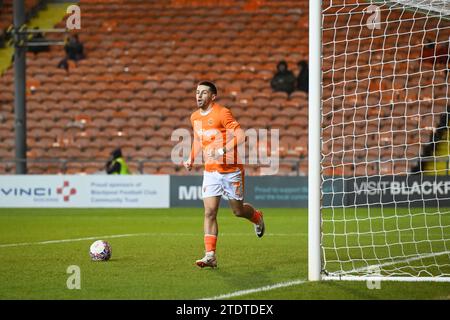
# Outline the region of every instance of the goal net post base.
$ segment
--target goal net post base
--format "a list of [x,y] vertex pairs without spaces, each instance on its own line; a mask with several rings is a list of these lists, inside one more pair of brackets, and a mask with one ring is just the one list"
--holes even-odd
[[446,277],[415,277],[395,276],[391,277],[373,276],[325,276],[325,275],[320,278],[325,281],[383,281],[406,282],[450,282],[450,278]]

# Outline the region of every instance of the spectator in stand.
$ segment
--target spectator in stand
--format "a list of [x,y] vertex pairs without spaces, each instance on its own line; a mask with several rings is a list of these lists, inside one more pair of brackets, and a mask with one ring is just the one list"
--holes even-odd
[[429,64],[434,65],[436,61],[435,56],[435,43],[433,42],[428,42],[424,47],[422,53],[422,59],[424,63],[428,63]]
[[271,81],[271,86],[274,91],[280,91],[288,93],[290,95],[295,89],[296,79],[292,71],[288,70],[288,64],[283,60],[278,63],[277,67],[277,71]]
[[424,47],[422,53],[422,61],[429,64],[434,66],[437,64],[448,66],[449,62],[450,54],[450,43],[449,41],[436,44],[435,42],[429,40],[427,44]]
[[122,155],[122,151],[119,147],[111,152],[111,156],[109,160],[107,161],[106,166],[106,170],[107,174],[117,174],[124,175],[131,174],[127,165]]
[[448,66],[450,62],[450,39],[449,41],[443,42],[439,45],[436,53],[437,59],[436,58],[438,64],[442,64],[446,66]]
[[302,91],[308,93],[309,89],[309,69],[307,61],[303,60],[298,62],[299,72],[297,79],[297,90]]
[[67,70],[68,72],[68,60],[72,60],[76,62],[85,58],[84,50],[84,46],[79,39],[78,35],[76,34],[75,34],[70,36],[65,45],[64,48],[66,54],[65,58],[60,61],[58,65],[58,68],[63,68]]
[[71,60],[77,61],[81,60],[85,58],[84,51],[84,46],[80,41],[77,33],[69,37],[69,41],[68,42],[65,46],[65,50],[68,58]]

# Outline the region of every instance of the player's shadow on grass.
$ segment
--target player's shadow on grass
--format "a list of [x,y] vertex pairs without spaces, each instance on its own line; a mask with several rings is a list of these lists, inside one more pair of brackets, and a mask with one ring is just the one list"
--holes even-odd
[[227,271],[219,266],[216,274],[225,282],[235,287],[241,287],[247,284],[252,284],[252,288],[255,287],[264,286],[273,282],[273,277],[269,276],[273,274],[273,267],[268,268],[263,271],[256,271],[249,269],[239,272],[239,273]]

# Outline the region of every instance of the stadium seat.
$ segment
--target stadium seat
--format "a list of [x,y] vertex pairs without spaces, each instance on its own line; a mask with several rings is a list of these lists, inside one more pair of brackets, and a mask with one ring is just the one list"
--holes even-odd
[[144,162],[143,165],[143,173],[146,174],[156,174],[158,171],[159,163],[153,162]]

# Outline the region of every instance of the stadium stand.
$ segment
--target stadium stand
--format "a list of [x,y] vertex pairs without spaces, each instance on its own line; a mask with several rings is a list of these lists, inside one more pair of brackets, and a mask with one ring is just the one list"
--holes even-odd
[[[70,66],[69,73],[56,67],[62,56],[61,47],[54,47],[48,52],[27,55],[28,92],[27,96],[28,156],[29,160],[54,161],[52,166],[45,162],[37,162],[29,165],[29,173],[90,173],[103,170],[103,164],[111,148],[122,146],[132,170],[147,173],[187,174],[182,168],[169,162],[171,149],[176,142],[169,141],[172,131],[179,127],[190,128],[189,115],[195,108],[194,89],[197,82],[206,79],[214,80],[219,88],[219,102],[230,108],[244,128],[280,128],[280,175],[306,175],[307,171],[308,95],[303,92],[295,92],[289,97],[283,92],[271,92],[270,81],[280,60],[285,60],[297,75],[297,61],[308,60],[308,1],[161,1],[81,0],[79,4],[82,9],[82,28],[77,32],[85,47],[86,59]],[[324,140],[334,139],[334,144],[358,145],[370,148],[399,137],[382,131],[366,140],[338,139],[343,135],[335,126],[332,133],[330,123],[342,117],[351,121],[358,119],[369,122],[381,112],[387,117],[394,113],[411,118],[407,125],[423,127],[423,135],[411,134],[404,128],[399,128],[411,143],[407,150],[408,154],[417,157],[422,151],[421,145],[431,142],[433,128],[438,125],[440,117],[431,114],[430,92],[422,89],[420,109],[417,100],[418,91],[394,92],[383,91],[382,101],[389,104],[394,97],[406,103],[393,103],[394,108],[375,109],[379,100],[372,95],[381,84],[367,83],[367,88],[344,86],[327,86],[328,75],[324,74],[323,113],[333,115],[324,119]],[[0,79],[0,115],[1,128],[0,137],[2,148],[0,158],[11,159],[14,153],[13,112],[13,72],[10,68]],[[372,156],[380,159],[404,152],[404,145],[394,145]],[[395,173],[413,169],[413,162],[383,167]],[[371,70],[384,75],[395,68],[419,68],[413,62],[409,65],[387,65],[381,70]],[[433,113],[446,113],[446,105],[443,100],[434,105]],[[14,172],[13,163],[0,165],[0,172]],[[324,161],[332,164],[334,153],[326,148]],[[358,167],[350,163],[344,174],[358,173]],[[342,90],[342,99],[329,99],[332,89],[334,98],[337,90]],[[333,66],[324,64],[324,68],[336,68],[345,61],[338,59]],[[354,112],[344,112],[344,105],[355,105]],[[258,174],[258,167],[248,167],[247,174]],[[392,118],[392,127],[406,123]],[[346,81],[357,76],[348,72],[344,75]],[[422,82],[434,80],[425,73]],[[337,173],[344,168],[336,168],[328,174]],[[199,174],[202,168],[198,167],[191,174]],[[48,39],[57,39],[58,35],[48,35]],[[349,50],[357,44],[351,41]],[[66,26],[63,20],[57,27]],[[381,169],[374,164],[374,172]],[[356,121],[354,131],[359,129]],[[333,144],[325,144],[328,149]]]
[[[190,128],[189,115],[195,108],[194,92],[196,83],[203,79],[215,79],[220,91],[220,102],[230,107],[244,127],[279,127],[281,136],[298,123],[296,118],[301,118],[303,125],[292,133],[294,140],[281,139],[282,156],[295,152],[295,138],[305,136],[307,131],[306,95],[295,95],[289,99],[286,94],[272,93],[270,83],[278,61],[284,59],[294,67],[299,60],[307,58],[307,38],[294,31],[307,20],[307,4],[296,1],[270,2],[260,5],[256,2],[250,7],[247,1],[219,2],[205,6],[193,2],[173,1],[168,3],[159,1],[83,1],[79,4],[82,9],[82,29],[78,32],[88,58],[72,65],[68,73],[56,67],[62,55],[60,47],[53,47],[51,51],[27,56],[28,88],[35,87],[27,94],[28,157],[32,160],[61,160],[61,173],[93,172],[103,169],[103,161],[112,147],[122,146],[130,160],[146,161],[131,168],[146,173],[186,173],[181,168],[169,163],[171,149],[175,142],[169,141],[172,130],[181,127]],[[0,80],[5,89],[0,94],[2,120],[2,158],[11,158],[13,154],[13,72],[9,69]],[[58,169],[43,161],[29,166],[29,173],[55,173]],[[295,162],[286,166],[285,174],[298,174]],[[3,172],[11,172],[13,165],[1,167]],[[95,166],[91,159],[102,159]],[[257,173],[257,168],[252,168],[249,173]],[[89,166],[73,160],[89,162]],[[59,36],[46,35],[50,40]],[[65,27],[63,22],[55,27]]]

